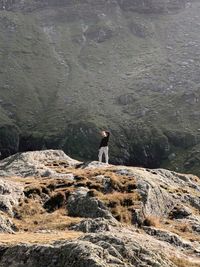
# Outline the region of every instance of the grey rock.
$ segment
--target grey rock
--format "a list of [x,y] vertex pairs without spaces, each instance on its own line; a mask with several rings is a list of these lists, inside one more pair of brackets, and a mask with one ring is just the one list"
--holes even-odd
[[[131,177],[135,180],[136,186],[136,190],[141,197],[141,205],[134,210],[132,216],[132,222],[138,225],[142,225],[144,221],[146,216],[164,217],[169,218],[176,220],[185,219],[188,224],[192,226],[193,224],[190,218],[195,215],[191,206],[199,210],[200,206],[199,189],[199,185],[198,181],[194,175],[181,174],[166,170],[162,169],[157,169],[153,170],[141,168],[126,167],[120,166],[115,167],[115,172],[120,175]],[[198,230],[198,222],[195,220],[193,229],[194,228]]]
[[17,229],[14,223],[7,217],[4,217],[6,216],[0,214],[0,233],[14,233]]
[[69,216],[76,216],[81,217],[96,218],[101,217],[109,219],[113,219],[113,217],[104,204],[98,199],[94,197],[92,197],[87,194],[88,190],[79,189],[71,194],[68,199],[67,203],[67,207]]
[[94,267],[131,267],[135,266],[140,267],[148,266],[167,267],[175,267],[167,258],[163,256],[163,251],[159,251],[155,252],[155,249],[147,247],[145,244],[145,239],[140,235],[134,234],[134,232],[127,231],[125,235],[119,232],[90,234],[73,241],[56,242],[54,245],[29,245],[23,244],[10,247],[4,250],[0,259],[0,267],[42,267],[89,267],[87,266]]
[[71,226],[70,228],[71,230],[80,231],[86,233],[96,233],[106,231],[111,231],[113,228],[118,226],[118,228],[120,224],[117,220],[113,219],[97,218],[93,218],[95,219],[89,219],[83,220],[79,223]]
[[[142,238],[139,242],[136,236],[134,236],[133,232],[129,231],[122,233],[118,233],[121,231],[109,233],[88,234],[81,239],[92,242],[92,243],[102,247],[107,251],[114,257],[118,257],[122,262],[126,261],[128,265],[121,265],[124,266],[155,266],[154,264],[158,264],[156,266],[171,266],[169,261],[167,259],[163,261],[158,260],[158,254],[154,253],[149,249],[149,250],[143,246]],[[139,257],[135,256],[139,254]],[[166,263],[169,264],[170,265],[166,265]],[[121,266],[120,264],[116,266]]]
[[184,248],[185,249],[190,250],[194,250],[195,249],[191,243],[185,240],[184,240],[179,236],[178,235],[165,230],[159,229],[152,227],[145,227],[147,226],[143,227],[143,228],[145,232],[152,236],[156,236],[157,239],[167,242],[175,246]]
[[174,207],[170,213],[170,217],[174,219],[180,219],[185,218],[191,215],[192,213],[192,211],[188,208],[183,205],[178,205]]
[[0,210],[4,212],[9,214],[9,215],[13,216],[13,207],[18,205],[20,199],[24,197],[23,191],[23,187],[20,184],[12,182],[6,179],[0,178]]
[[64,164],[68,167],[75,167],[81,164],[79,161],[72,159],[68,156],[61,150],[44,150],[42,151],[34,151],[30,152],[18,153],[10,157],[5,159],[0,162],[0,176],[16,176],[27,177],[31,176],[50,177],[58,178],[60,177],[64,178],[65,174],[59,174],[53,167],[56,161],[57,166],[61,166]]
[[192,230],[198,233],[200,233],[200,223],[198,224],[193,224],[192,226]]
[[182,174],[168,170],[164,169],[157,169],[155,170],[148,170],[152,173],[159,176],[160,180],[166,183],[166,184],[170,182],[173,184],[179,185],[180,186],[184,186],[186,185],[192,188],[194,188],[200,191],[200,187],[191,180],[194,178],[194,175],[188,174]]
[[104,190],[104,193],[108,193],[112,191],[113,190],[111,184],[110,178],[103,175],[97,175],[99,176],[95,176],[95,178],[98,182],[99,180],[103,186]]
[[173,199],[169,194],[153,181],[149,181],[145,180],[138,180],[137,185],[137,189],[139,193],[142,197],[142,201],[144,205],[144,213],[148,215],[149,214],[159,216],[163,216],[167,214],[174,205],[174,203]]
[[74,179],[74,175],[72,174],[59,173],[50,169],[49,169],[45,170],[46,171],[40,173],[40,176],[46,178],[64,179],[71,181],[75,180]]
[[[35,245],[19,244],[5,248],[0,246],[0,267],[65,267],[85,267],[89,266],[96,267],[131,267],[135,266],[140,267],[175,267],[174,263],[170,260],[172,253],[185,257],[190,253],[197,258],[199,257],[199,241],[191,242],[182,238],[178,235],[164,229],[158,229],[154,227],[148,227],[142,226],[147,215],[153,215],[160,218],[161,217],[171,218],[181,225],[182,222],[189,225],[196,235],[199,233],[200,218],[192,206],[191,197],[198,200],[198,180],[190,175],[183,175],[165,170],[153,170],[121,166],[112,166],[109,172],[117,173],[120,180],[120,175],[127,176],[127,181],[134,180],[134,190],[140,195],[141,199],[133,201],[135,206],[131,207],[132,214],[132,221],[134,226],[121,224],[115,220],[111,213],[102,201],[91,195],[91,191],[86,187],[80,187],[69,196],[67,200],[66,206],[69,216],[81,217],[85,218],[79,223],[70,226],[71,230],[83,232],[80,238],[69,241],[58,241],[51,245]],[[91,178],[108,189],[108,186],[110,182],[109,175],[98,175]],[[3,180],[0,192],[3,195],[9,195],[11,191],[7,184],[11,183],[8,178]],[[4,220],[2,224],[6,225],[12,230],[12,222]],[[135,228],[135,224],[139,225],[142,229]],[[73,175],[68,177],[74,179]]]
[[103,168],[109,167],[112,166],[105,163],[101,162],[103,163],[96,161],[91,161],[93,162],[89,162],[81,166],[83,167],[80,167],[84,169],[88,169]]
[[191,195],[187,194],[189,195],[185,195],[184,198],[185,201],[190,203],[190,205],[194,207],[199,210],[200,210],[200,197],[195,196]]

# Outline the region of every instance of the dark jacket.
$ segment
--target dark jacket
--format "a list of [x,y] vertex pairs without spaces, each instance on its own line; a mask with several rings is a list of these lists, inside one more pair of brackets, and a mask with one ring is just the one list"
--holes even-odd
[[111,133],[106,131],[107,136],[102,138],[99,148],[100,150],[101,147],[105,147],[108,146],[108,145],[110,134]]

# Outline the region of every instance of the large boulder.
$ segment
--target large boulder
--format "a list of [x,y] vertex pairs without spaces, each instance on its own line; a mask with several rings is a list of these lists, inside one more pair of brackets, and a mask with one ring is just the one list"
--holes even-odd
[[31,176],[52,177],[60,176],[58,172],[56,172],[56,167],[75,167],[82,163],[73,159],[66,155],[63,151],[59,150],[44,150],[42,151],[35,151],[20,153],[18,153],[5,159],[0,162],[0,176],[15,176],[26,177]]
[[69,197],[67,203],[67,207],[69,216],[83,217],[94,218],[99,218],[97,217],[109,219],[114,219],[112,215],[103,203],[103,202],[96,198],[89,195],[88,192],[89,190],[86,188],[79,188],[79,189],[72,193]]

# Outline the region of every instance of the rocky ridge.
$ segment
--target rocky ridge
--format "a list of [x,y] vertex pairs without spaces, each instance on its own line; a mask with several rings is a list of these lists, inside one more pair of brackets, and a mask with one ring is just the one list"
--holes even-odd
[[[149,170],[149,169],[101,164],[94,162],[87,164],[83,164],[68,157],[61,151],[48,150],[40,152],[28,152],[16,155],[12,158],[5,159],[0,165],[4,172],[8,171],[6,177],[1,176],[0,205],[0,220],[1,224],[0,231],[6,233],[6,239],[9,240],[13,234],[18,235],[23,235],[24,231],[28,234],[35,233],[46,237],[53,232],[64,233],[68,231],[80,233],[80,237],[57,240],[48,244],[45,240],[41,243],[35,241],[33,245],[28,241],[20,245],[20,240],[14,244],[5,241],[0,233],[0,266],[21,267],[57,266],[62,267],[78,266],[103,267],[109,266],[123,267],[135,266],[142,267],[151,266],[166,267],[173,267],[200,266],[200,180],[197,176],[181,174],[162,169]],[[39,173],[37,168],[41,163],[53,171],[51,176],[43,176],[43,172]],[[2,209],[6,202],[5,195],[9,200],[10,209]],[[35,164],[35,173],[30,170],[30,164]],[[4,168],[7,161],[7,169]]]
[[0,162],[0,176],[16,176],[25,177],[36,176],[49,177],[59,175],[59,173],[54,171],[53,167],[61,166],[65,167],[76,167],[77,165],[81,165],[81,162],[72,159],[66,155],[63,151],[55,150],[51,150],[47,151],[39,151],[23,153],[19,153],[9,157],[5,159]]

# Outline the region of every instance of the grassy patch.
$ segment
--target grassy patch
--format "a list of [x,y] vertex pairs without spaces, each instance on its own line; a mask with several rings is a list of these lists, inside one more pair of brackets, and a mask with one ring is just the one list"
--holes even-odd
[[145,218],[143,224],[146,226],[150,226],[158,228],[161,226],[160,218],[156,216],[150,215],[149,216],[145,216]]
[[0,234],[0,244],[11,245],[15,245],[20,243],[43,244],[50,244],[58,240],[69,240],[77,238],[81,236],[81,233],[77,232],[69,231],[55,231],[57,232],[47,233],[25,233],[27,232],[12,234]]
[[186,258],[174,256],[169,259],[176,265],[174,266],[181,267],[200,267],[200,261],[197,262],[197,259],[196,261],[191,259],[192,260],[190,260]]

